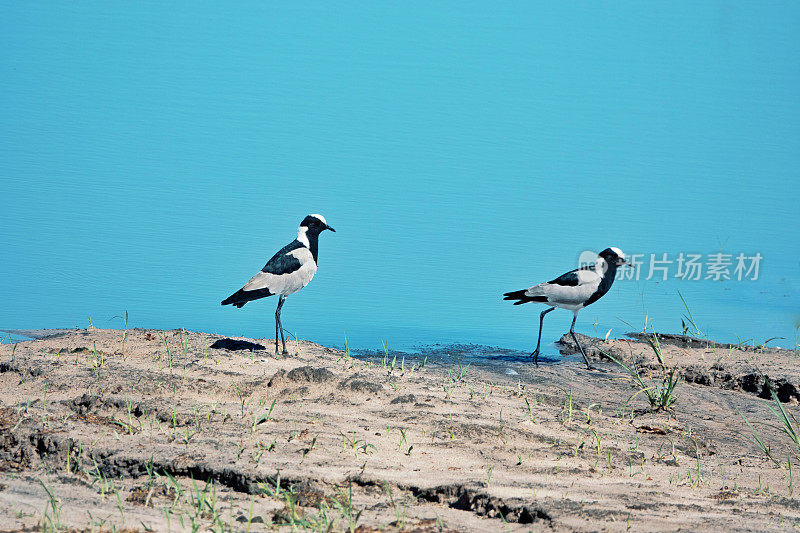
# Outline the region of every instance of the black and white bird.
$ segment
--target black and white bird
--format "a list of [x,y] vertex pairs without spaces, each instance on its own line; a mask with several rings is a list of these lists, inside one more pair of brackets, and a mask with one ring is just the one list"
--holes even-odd
[[274,295],[279,296],[275,317],[276,336],[275,343],[276,355],[278,352],[278,338],[279,332],[283,347],[283,354],[288,354],[280,316],[282,307],[287,296],[297,292],[309,283],[317,271],[318,239],[321,232],[325,230],[335,231],[326,221],[322,215],[312,214],[304,218],[298,230],[297,238],[277,252],[258,273],[253,276],[242,288],[221,302],[222,305],[233,305],[239,309],[250,301]]
[[505,293],[504,300],[515,300],[514,306],[530,302],[542,303],[551,306],[540,314],[539,336],[536,348],[532,355],[537,366],[541,339],[542,326],[545,315],[557,307],[573,311],[574,315],[571,326],[570,332],[584,359],[588,368],[592,368],[584,351],[573,332],[578,312],[585,307],[597,301],[609,291],[614,281],[619,266],[629,264],[620,248],[612,247],[600,252],[594,264],[570,271],[551,281],[533,286],[527,289]]

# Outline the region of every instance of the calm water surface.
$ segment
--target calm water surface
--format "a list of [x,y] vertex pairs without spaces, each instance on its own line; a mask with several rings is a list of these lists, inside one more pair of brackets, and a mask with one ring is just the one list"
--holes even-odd
[[[615,336],[650,321],[659,330],[680,331],[684,295],[699,326],[714,338],[731,341],[782,336],[771,345],[793,346],[800,319],[800,219],[797,208],[800,147],[800,41],[793,30],[800,21],[797,4],[740,6],[725,3],[597,6],[536,4],[502,7],[460,2],[457,10],[420,4],[330,6],[323,2],[228,9],[226,5],[11,3],[0,8],[0,248],[0,329],[85,326],[118,327],[126,309],[132,326],[191,329],[263,338],[273,331],[274,298],[236,309],[218,305],[293,237],[305,213],[322,212],[338,233],[322,235],[318,276],[284,307],[284,326],[306,339],[370,349],[465,341],[525,350],[534,344],[540,305],[511,306],[501,293],[551,279],[576,266],[581,251],[617,246],[630,254],[762,254],[757,281],[681,281],[671,264],[669,280],[647,279],[649,265],[640,268],[640,280],[619,280],[608,295],[579,315],[579,332]],[[548,314],[543,339],[553,341],[569,328],[570,312]]]

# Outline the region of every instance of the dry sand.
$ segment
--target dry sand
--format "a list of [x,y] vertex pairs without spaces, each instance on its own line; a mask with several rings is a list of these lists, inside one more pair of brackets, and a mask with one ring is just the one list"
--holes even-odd
[[[182,331],[128,330],[123,348],[123,331],[90,329],[0,347],[0,531],[37,530],[52,526],[85,530],[212,530],[255,531],[279,527],[327,530],[592,531],[754,531],[785,530],[800,527],[800,511],[786,459],[794,456],[770,409],[764,375],[773,381],[792,412],[800,394],[797,353],[787,350],[714,347],[680,338],[662,338],[666,360],[682,376],[673,413],[651,410],[614,363],[598,361],[599,371],[588,372],[581,363],[546,364],[536,368],[524,361],[460,366],[455,362],[429,360],[424,367],[416,356],[391,362],[359,359],[309,342],[288,343],[292,356],[274,357],[270,339],[224,339],[215,335]],[[601,350],[659,373],[650,345],[641,341],[584,339],[595,360]],[[782,465],[775,465],[755,444],[738,411],[749,419]]]

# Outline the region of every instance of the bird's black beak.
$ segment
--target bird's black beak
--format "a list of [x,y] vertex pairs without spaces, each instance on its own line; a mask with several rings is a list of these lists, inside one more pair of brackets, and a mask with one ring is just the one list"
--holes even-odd
[[336,232],[336,230],[330,226],[326,224],[326,228],[324,228],[333,232]]

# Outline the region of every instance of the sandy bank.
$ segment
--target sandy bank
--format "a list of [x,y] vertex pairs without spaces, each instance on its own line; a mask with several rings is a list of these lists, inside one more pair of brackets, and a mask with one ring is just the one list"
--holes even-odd
[[[600,530],[783,530],[800,525],[800,509],[785,461],[791,451],[768,405],[765,375],[778,385],[780,399],[797,404],[799,377],[797,356],[789,350],[757,350],[663,342],[665,360],[681,376],[674,412],[652,412],[642,393],[629,400],[636,391],[614,363],[600,361],[601,371],[588,372],[577,362],[534,367],[521,361],[491,367],[405,360],[404,365],[360,360],[310,342],[290,343],[291,356],[275,358],[268,339],[228,339],[196,332],[135,330],[123,331],[91,329],[0,347],[0,532],[56,523],[78,529],[191,530],[193,525],[240,531],[296,526],[325,530]],[[604,351],[657,374],[659,367],[648,344],[638,340],[586,340],[595,359]],[[784,466],[778,467],[758,449],[737,410],[747,417]]]

